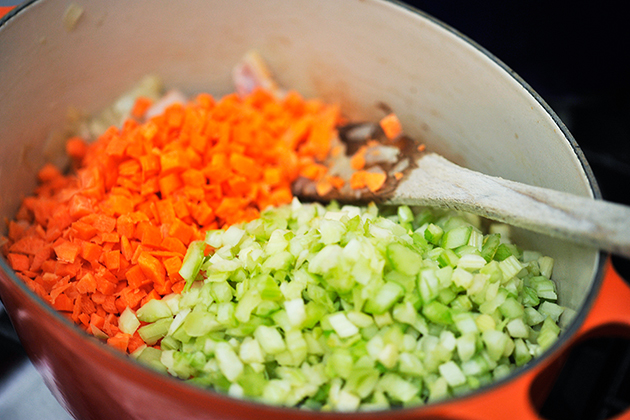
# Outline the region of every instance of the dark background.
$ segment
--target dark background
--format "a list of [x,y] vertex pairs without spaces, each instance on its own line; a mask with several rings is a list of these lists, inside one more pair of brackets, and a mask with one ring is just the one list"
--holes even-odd
[[[584,152],[598,181],[604,199],[630,205],[629,185],[630,181],[630,34],[627,15],[618,2],[512,1],[491,0],[480,2],[437,0],[415,1],[409,0],[408,4],[422,10],[456,29],[492,53],[518,74],[549,104],[565,123]],[[588,341],[574,349],[542,409],[542,414],[550,420],[563,419],[591,420],[608,418],[630,406],[630,341],[615,337]],[[0,397],[16,378],[10,373],[25,360],[20,346],[13,338],[10,324],[0,308]],[[630,280],[630,264],[628,260],[615,257],[612,262],[623,277]],[[13,0],[0,0],[0,6],[14,4]],[[30,418],[12,416],[14,420]]]

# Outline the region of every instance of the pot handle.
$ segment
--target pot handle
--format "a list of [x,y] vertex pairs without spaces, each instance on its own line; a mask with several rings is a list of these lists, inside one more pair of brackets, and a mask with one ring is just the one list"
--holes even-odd
[[[592,336],[605,335],[621,335],[630,336],[630,287],[615,270],[609,257],[605,267],[605,275],[599,293],[579,330],[561,349],[507,382],[497,384],[485,392],[443,405],[433,413],[437,416],[450,419],[473,420],[543,420],[537,409],[544,402],[572,346],[576,343]],[[614,418],[620,420],[630,417],[630,409]]]
[[611,330],[618,335],[630,336],[630,285],[617,273],[609,259],[607,263],[605,277],[600,291],[593,305],[579,331],[577,335],[578,340],[595,335],[601,335]]

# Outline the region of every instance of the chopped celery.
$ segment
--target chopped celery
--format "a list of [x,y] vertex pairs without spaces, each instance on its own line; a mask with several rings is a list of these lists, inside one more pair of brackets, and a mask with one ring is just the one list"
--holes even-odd
[[564,308],[554,302],[558,295],[550,277],[554,260],[535,251],[521,250],[509,241],[509,231],[505,225],[495,226],[496,233],[482,234],[478,217],[406,207],[388,208],[306,204],[294,200],[290,205],[264,210],[258,220],[208,232],[204,241],[191,243],[180,273],[188,282],[182,294],[149,301],[135,313],[126,309],[120,317],[120,330],[138,333],[149,346],[159,343],[160,349],[144,346],[133,356],[156,369],[234,397],[308,409],[350,411],[412,406],[463,394],[504,376],[553,344],[560,332],[557,322]]
[[386,282],[378,289],[372,297],[367,300],[364,309],[367,313],[376,314],[382,314],[391,308],[404,294],[404,288],[395,282]]
[[485,260],[489,262],[494,258],[497,251],[500,245],[500,234],[494,233],[496,234],[490,234],[485,237],[482,247],[481,251],[481,255]]
[[473,230],[472,226],[468,225],[464,225],[448,230],[442,235],[441,242],[441,246],[446,249],[452,249],[460,247],[466,245],[468,245],[469,239]]
[[142,306],[136,313],[137,318],[141,321],[151,323],[163,318],[169,318],[173,316],[170,308],[167,303],[161,300],[152,299]]
[[419,272],[422,265],[422,258],[417,252],[399,243],[395,243],[388,244],[387,251],[388,259],[394,269],[407,275],[415,275]]
[[442,228],[435,224],[431,223],[427,227],[424,233],[424,236],[427,241],[435,245],[439,244],[444,232]]
[[201,241],[196,241],[191,243],[188,248],[180,269],[179,273],[186,282],[186,287],[189,287],[196,278],[205,258],[204,253],[205,243]]
[[128,306],[121,314],[118,321],[119,325],[118,326],[122,332],[128,334],[133,335],[140,325],[141,324],[136,315]]

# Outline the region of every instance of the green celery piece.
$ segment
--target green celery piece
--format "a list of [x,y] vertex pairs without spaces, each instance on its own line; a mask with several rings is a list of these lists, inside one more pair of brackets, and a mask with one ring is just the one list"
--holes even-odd
[[382,314],[387,311],[403,296],[405,291],[403,287],[397,283],[393,282],[385,282],[378,290],[375,294],[366,301],[364,308],[365,312],[372,314]]
[[152,299],[136,311],[136,315],[139,320],[145,322],[151,323],[163,318],[171,318],[173,314],[170,308],[167,303],[162,300]]
[[551,300],[556,300],[557,298],[556,290],[554,282],[546,277],[542,276],[534,276],[529,281],[529,285],[535,290],[536,294],[539,298]]
[[394,242],[387,246],[387,256],[390,263],[394,269],[404,274],[412,276],[416,275],[419,272],[422,265],[422,258],[417,252],[402,244]]
[[437,260],[438,264],[439,262],[440,267],[453,267],[453,268],[457,266],[460,258],[453,250],[449,248],[450,249],[444,249],[440,254]]
[[156,343],[167,334],[169,327],[172,322],[172,318],[163,318],[154,322],[141,327],[137,330],[140,336],[148,345],[152,345]]
[[522,304],[513,296],[509,296],[499,307],[500,312],[505,318],[510,319],[518,318],[524,316],[524,308]]
[[546,349],[550,347],[556,340],[560,332],[560,329],[554,321],[548,316],[543,322],[537,340],[542,349]]
[[501,243],[500,240],[500,234],[496,233],[490,234],[485,236],[481,251],[481,255],[488,263],[494,259],[498,249]]
[[202,310],[194,310],[188,314],[183,323],[183,329],[188,336],[193,337],[199,337],[208,334],[209,332],[219,330],[222,326],[217,320],[215,316]]
[[422,309],[422,314],[429,320],[435,323],[442,325],[449,325],[453,323],[452,315],[451,310],[448,306],[440,302],[434,300],[424,305]]
[[416,286],[416,277],[414,276],[407,275],[397,270],[393,270],[386,273],[382,278],[387,282],[391,281],[397,283],[403,287],[407,293],[411,293]]
[[413,232],[411,236],[413,241],[412,245],[415,250],[421,253],[427,252],[427,251],[431,249],[432,245],[428,243],[422,232],[422,234],[416,231],[417,232]]
[[433,212],[429,209],[424,208],[420,211],[417,212],[414,217],[414,225],[416,229],[426,224],[431,223],[435,221],[435,216]]
[[135,358],[140,362],[158,371],[162,372],[166,372],[166,368],[160,360],[162,352],[162,350],[151,347],[147,347],[142,350],[142,352]]
[[398,205],[397,212],[398,218],[400,223],[409,223],[413,222],[415,218],[413,213],[409,206],[403,205],[399,206]]
[[451,229],[444,232],[441,239],[441,244],[442,248],[449,249],[453,249],[458,248],[462,246],[467,245],[472,232],[472,226],[468,225],[462,225]]
[[524,340],[519,338],[519,339],[514,340],[515,345],[514,354],[514,358],[516,366],[522,366],[527,363],[533,358]]
[[259,397],[262,395],[264,388],[268,381],[268,380],[264,372],[258,372],[252,369],[250,365],[245,365],[243,372],[239,378],[238,383],[243,389],[244,396],[251,398]]
[[494,259],[498,261],[502,261],[511,256],[515,256],[518,260],[522,256],[522,252],[517,246],[513,244],[501,243],[498,247],[495,253]]
[[439,245],[444,232],[442,228],[434,223],[429,224],[424,232],[424,236],[426,240],[430,243],[434,245]]
[[522,302],[525,307],[535,307],[539,305],[540,301],[540,300],[536,292],[533,288],[527,286],[523,286],[522,298]]
[[186,280],[186,290],[189,289],[192,284],[196,279],[205,258],[204,251],[206,244],[204,241],[193,241],[189,246],[183,260],[179,273],[184,280]]

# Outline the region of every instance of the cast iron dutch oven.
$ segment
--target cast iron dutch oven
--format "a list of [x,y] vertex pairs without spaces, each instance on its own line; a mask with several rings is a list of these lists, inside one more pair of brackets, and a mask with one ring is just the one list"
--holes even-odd
[[[421,12],[392,1],[366,0],[191,0],[184,2],[143,0],[73,1],[83,13],[74,26],[62,19],[71,2],[64,0],[42,0],[28,2],[10,11],[0,22],[0,210],[3,220],[12,218],[22,198],[34,189],[37,168],[59,155],[62,147],[50,141],[49,133],[61,124],[70,105],[90,113],[102,108],[147,73],[160,74],[167,86],[178,87],[189,93],[205,91],[218,96],[231,92],[230,70],[246,51],[256,48],[267,60],[282,85],[339,104],[350,118],[375,120],[383,114],[379,104],[385,103],[398,114],[411,137],[421,139],[429,148],[469,168],[492,175],[599,199],[598,186],[576,142],[556,115],[528,85],[490,53],[461,34]],[[187,385],[143,367],[82,332],[38,298],[20,281],[4,260],[0,260],[0,295],[25,349],[55,397],[76,419],[217,419],[234,420],[293,419],[368,420],[386,417],[392,420],[429,418],[466,419],[538,419],[536,406],[550,384],[549,378],[570,345],[591,334],[624,332],[630,323],[630,290],[612,268],[607,254],[517,229],[514,239],[527,248],[531,245],[555,259],[554,277],[558,286],[559,302],[572,313],[558,341],[543,355],[502,380],[462,397],[418,407],[366,413],[326,413],[273,407],[242,401]]]

